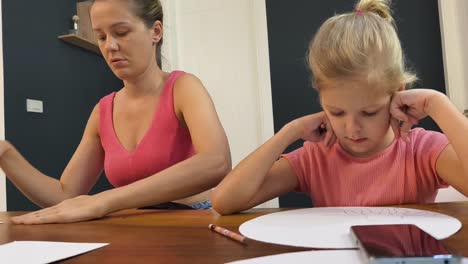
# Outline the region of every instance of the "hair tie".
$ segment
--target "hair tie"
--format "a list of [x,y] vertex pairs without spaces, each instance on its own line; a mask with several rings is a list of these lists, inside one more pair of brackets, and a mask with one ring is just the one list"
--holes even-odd
[[358,14],[361,14],[362,13],[361,9],[357,8],[356,8],[354,12]]

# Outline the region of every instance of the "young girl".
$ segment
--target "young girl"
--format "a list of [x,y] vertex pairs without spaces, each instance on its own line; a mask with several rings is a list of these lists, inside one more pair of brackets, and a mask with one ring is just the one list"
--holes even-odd
[[[178,71],[170,73],[163,72],[157,65],[157,48],[162,44],[162,8],[158,0],[95,0],[90,10],[92,26],[98,39],[98,44],[104,58],[115,75],[123,81],[124,88],[101,99],[92,112],[79,145],[59,180],[43,174],[28,163],[12,145],[5,141],[0,141],[0,166],[9,178],[27,197],[40,206],[48,208],[11,219],[14,223],[31,224],[73,222],[97,218],[118,210],[148,206],[174,201],[188,208],[201,209],[211,208],[209,200],[211,188],[217,185],[231,168],[231,163],[228,142],[210,97],[201,83],[195,76]],[[104,169],[109,180],[116,188],[91,196],[87,194]]]
[[[443,93],[427,89],[417,89],[405,91],[405,87],[416,79],[414,75],[406,71],[400,43],[394,27],[388,0],[360,0],[354,12],[333,16],[323,24],[312,41],[309,50],[309,65],[313,75],[313,86],[319,91],[321,103],[324,111],[297,119],[284,126],[279,132],[246,158],[221,182],[212,195],[213,208],[221,214],[228,214],[248,209],[268,200],[294,190],[309,193],[315,206],[369,206],[433,202],[438,189],[451,185],[464,194],[468,195],[468,121],[454,106]],[[411,127],[426,116],[431,116],[445,134]],[[299,139],[305,139],[304,146],[290,153],[281,155],[287,146]]]

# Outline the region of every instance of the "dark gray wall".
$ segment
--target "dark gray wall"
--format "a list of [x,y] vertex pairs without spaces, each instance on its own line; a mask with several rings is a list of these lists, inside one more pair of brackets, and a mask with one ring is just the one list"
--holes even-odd
[[[2,0],[3,20],[4,84],[5,106],[5,122],[6,138],[35,166],[48,175],[59,178],[80,140],[87,120],[94,106],[102,96],[122,87],[122,83],[112,73],[100,56],[59,40],[57,36],[65,33],[72,27],[71,16],[76,13],[76,0],[57,0],[41,1],[19,0]],[[7,185],[7,210],[33,210],[39,208],[25,198],[8,180]],[[44,114],[26,113],[26,98],[44,100]],[[111,187],[105,177],[101,177],[92,193]]]
[[[348,12],[353,10],[355,1],[334,0],[320,1],[303,0],[283,1],[266,0],[272,91],[275,133],[288,122],[298,117],[316,112],[321,111],[316,92],[311,87],[310,76],[305,60],[305,56],[310,40],[323,22],[336,13]],[[445,86],[439,21],[437,0],[394,0],[394,15],[403,47],[411,66],[414,68],[420,79],[416,86],[435,89],[445,93]],[[304,195],[292,193],[280,198],[280,207],[296,207],[311,206],[310,199]],[[427,118],[421,122],[421,126],[433,130],[440,130],[431,119]],[[297,142],[288,148],[287,152],[302,146],[302,142]]]

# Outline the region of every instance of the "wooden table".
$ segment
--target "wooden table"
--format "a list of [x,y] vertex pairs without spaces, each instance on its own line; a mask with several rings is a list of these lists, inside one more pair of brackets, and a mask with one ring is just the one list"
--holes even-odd
[[[254,209],[241,214],[226,216],[220,216],[212,210],[128,210],[119,212],[98,220],[70,224],[28,225],[13,225],[7,222],[10,216],[21,214],[20,212],[6,212],[0,213],[0,221],[6,222],[0,225],[0,245],[17,240],[59,241],[66,242],[105,242],[111,245],[63,261],[63,263],[219,263],[281,253],[301,251],[307,248],[290,247],[265,243],[251,240],[247,246],[208,230],[208,225],[212,223],[229,229],[238,232],[238,228],[243,222],[268,213],[280,211],[286,209]],[[458,218],[463,224],[461,230],[449,238],[444,240],[445,244],[456,253],[468,256],[468,202],[447,203],[418,205],[408,205],[400,207],[420,209],[443,213]]]

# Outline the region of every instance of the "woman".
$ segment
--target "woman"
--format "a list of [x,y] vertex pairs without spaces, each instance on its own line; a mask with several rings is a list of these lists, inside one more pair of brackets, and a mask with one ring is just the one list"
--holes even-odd
[[[19,224],[33,224],[75,222],[98,218],[118,210],[148,206],[173,201],[197,209],[211,208],[209,190],[218,184],[232,167],[227,139],[209,95],[201,83],[195,76],[178,71],[170,73],[163,72],[157,65],[157,49],[162,43],[163,29],[162,25],[163,17],[161,3],[157,0],[96,0],[91,7],[90,14],[93,29],[97,35],[99,48],[114,74],[124,82],[124,88],[101,99],[92,112],[86,126],[82,140],[59,180],[46,176],[33,167],[7,141],[0,142],[0,165],[10,180],[32,201],[47,209],[12,218],[12,222]],[[86,195],[95,183],[104,168],[110,181],[116,188],[91,196]]]

